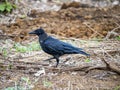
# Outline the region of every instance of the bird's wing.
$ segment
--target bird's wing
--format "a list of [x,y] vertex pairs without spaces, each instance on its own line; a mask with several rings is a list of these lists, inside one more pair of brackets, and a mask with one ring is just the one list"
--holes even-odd
[[63,42],[62,44],[64,48],[64,53],[69,53],[67,54],[72,53],[70,54],[74,53],[78,53],[83,49],[75,47],[67,43]]
[[63,54],[63,47],[61,47],[61,43],[56,39],[50,39],[48,40],[44,43],[45,47],[48,51],[49,53],[56,54]]
[[69,44],[58,40],[53,38],[50,39],[45,42],[45,46],[47,50],[48,49],[51,53],[52,52],[60,54],[66,54],[75,53],[79,53],[82,49],[81,48],[77,48]]

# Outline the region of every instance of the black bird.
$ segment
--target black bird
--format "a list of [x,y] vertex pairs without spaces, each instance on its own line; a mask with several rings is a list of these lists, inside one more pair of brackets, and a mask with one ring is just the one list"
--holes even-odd
[[56,66],[56,68],[59,63],[59,57],[65,54],[82,54],[88,56],[90,56],[90,54],[87,54],[87,53],[83,51],[83,49],[75,47],[67,43],[61,41],[50,36],[48,36],[46,32],[41,28],[36,30],[35,30],[29,33],[30,34],[36,34],[39,38],[39,42],[41,46],[41,47],[43,50],[44,51],[49,54],[53,56],[52,58],[46,60],[56,59],[57,62]]

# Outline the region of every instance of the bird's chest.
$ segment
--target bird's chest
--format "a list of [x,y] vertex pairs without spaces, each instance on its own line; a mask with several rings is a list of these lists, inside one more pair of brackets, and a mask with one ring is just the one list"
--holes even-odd
[[43,51],[45,51],[45,46],[44,42],[40,41],[40,44]]
[[51,54],[48,49],[47,49],[45,44],[43,43],[45,42],[41,42],[40,44],[43,51],[49,54]]

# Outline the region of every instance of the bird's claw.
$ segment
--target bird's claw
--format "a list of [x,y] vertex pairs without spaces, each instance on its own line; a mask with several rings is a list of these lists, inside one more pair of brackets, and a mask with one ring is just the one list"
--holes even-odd
[[51,62],[51,61],[47,59],[48,60],[44,60],[42,61],[47,61]]

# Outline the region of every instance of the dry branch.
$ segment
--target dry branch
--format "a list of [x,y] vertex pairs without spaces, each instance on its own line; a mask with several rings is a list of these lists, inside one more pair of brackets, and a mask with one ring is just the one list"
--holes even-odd
[[120,24],[119,26],[115,28],[109,32],[107,34],[105,38],[105,39],[109,39],[111,35],[119,36],[117,35],[120,35],[116,32],[114,31],[117,30],[120,28]]
[[91,67],[84,71],[87,73],[92,70],[98,69],[101,70],[107,70],[107,68],[106,67],[94,66],[96,67]]
[[108,63],[103,57],[102,60],[106,65],[107,68],[112,71],[115,72],[120,75],[120,69],[113,63]]

